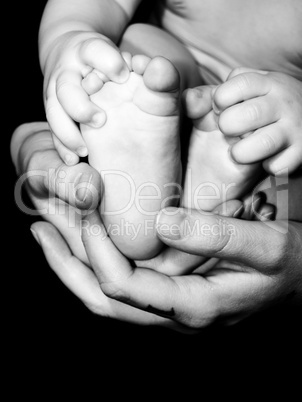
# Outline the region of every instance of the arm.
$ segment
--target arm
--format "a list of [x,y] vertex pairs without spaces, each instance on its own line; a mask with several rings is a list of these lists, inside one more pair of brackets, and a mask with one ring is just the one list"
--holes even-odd
[[47,58],[58,38],[62,35],[75,31],[97,32],[105,36],[116,43],[119,39],[121,34],[134,13],[141,0],[129,0],[125,1],[119,0],[49,0],[44,11],[40,27],[39,38],[39,45],[40,61],[43,73],[45,70],[45,65]]

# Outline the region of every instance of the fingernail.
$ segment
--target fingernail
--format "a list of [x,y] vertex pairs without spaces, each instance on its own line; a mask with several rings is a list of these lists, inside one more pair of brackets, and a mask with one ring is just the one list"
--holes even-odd
[[203,91],[201,89],[197,88],[192,88],[188,90],[190,91],[190,93],[195,97],[200,99],[203,98]]
[[41,246],[40,240],[37,234],[34,230],[30,228],[30,230],[33,236],[39,245]]
[[265,220],[269,220],[271,221],[275,220],[275,212],[271,212],[263,215],[262,216]]
[[129,79],[130,73],[129,69],[125,67],[120,71],[119,75],[118,73],[117,82],[120,83],[124,83]]
[[234,158],[232,154],[232,147],[231,145],[228,149],[228,153],[229,157],[234,164],[238,165],[238,163]]
[[258,212],[259,209],[264,199],[264,197],[262,193],[257,193],[254,197],[252,203],[252,208],[253,212]]
[[88,149],[86,147],[82,146],[77,149],[77,154],[81,157],[86,157],[88,154]]
[[89,192],[89,188],[92,180],[92,175],[89,176],[82,174],[79,179],[82,182],[80,182],[75,185],[76,191],[75,195],[77,200],[81,202],[85,202]]
[[212,107],[214,112],[216,115],[220,115],[221,111],[218,107],[214,101],[212,103]]
[[102,113],[98,112],[99,113],[94,114],[91,120],[91,125],[95,128],[99,128],[103,126],[105,124],[106,120],[106,115],[103,111]]
[[182,236],[183,224],[186,214],[180,209],[172,207],[169,207],[159,213],[157,217],[156,226],[157,231],[160,236],[172,240],[179,240]]
[[244,210],[244,206],[242,205],[241,204],[240,208],[235,211],[233,215],[234,218],[239,218],[242,214]]
[[72,166],[76,164],[77,162],[73,155],[69,154],[66,154],[64,158],[65,164],[69,166]]

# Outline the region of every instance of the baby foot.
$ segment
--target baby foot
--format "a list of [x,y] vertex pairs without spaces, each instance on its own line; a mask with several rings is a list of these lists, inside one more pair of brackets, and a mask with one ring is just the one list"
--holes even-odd
[[154,226],[158,211],[167,206],[176,205],[179,201],[177,184],[181,177],[179,137],[179,74],[171,62],[162,57],[151,58],[137,55],[132,58],[129,54],[124,54],[131,72],[128,81],[122,84],[107,81],[99,92],[91,96],[91,100],[106,112],[107,120],[104,126],[97,129],[82,125],[81,130],[89,152],[89,163],[100,172],[103,180],[104,188],[100,210],[104,223],[111,238],[118,248],[129,258],[139,260],[153,257],[161,250],[161,241],[157,238]]
[[[184,189],[184,197],[182,203],[185,207],[207,211],[211,211],[224,202],[233,199],[239,199],[251,189],[256,183],[259,178],[262,171],[261,164],[257,163],[253,164],[237,164],[230,156],[229,149],[232,144],[240,140],[236,138],[225,137],[219,129],[211,106],[211,98],[207,92],[212,90],[208,87],[202,87],[189,90],[184,94],[185,108],[186,106],[188,116],[193,118],[193,127],[191,135]],[[203,91],[202,96],[197,91]],[[206,107],[205,102],[210,102]],[[209,113],[203,113],[209,109]],[[198,108],[200,112],[198,115]]]
[[[186,174],[185,178],[183,199],[180,201],[185,208],[201,209],[207,213],[216,209],[220,216],[236,216],[240,202],[233,204],[234,210],[227,210],[227,206],[216,207],[224,202],[233,199],[241,198],[256,182],[261,170],[261,164],[247,165],[239,165],[231,159],[228,152],[231,142],[225,138],[218,128],[212,108],[212,98],[211,94],[212,88],[207,86],[185,91],[183,98],[188,117],[194,122],[190,141]],[[193,272],[203,275],[216,266],[218,259],[207,259],[198,255],[191,255],[169,247],[154,259],[144,262],[144,266],[151,269],[155,269],[167,275],[181,275]],[[204,227],[205,230],[219,230],[219,225],[214,228]],[[229,230],[223,226],[222,220],[221,230]],[[195,230],[191,226],[187,230]]]

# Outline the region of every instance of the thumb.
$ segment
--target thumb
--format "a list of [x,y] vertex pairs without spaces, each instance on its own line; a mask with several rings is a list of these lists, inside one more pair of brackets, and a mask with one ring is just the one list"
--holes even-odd
[[19,127],[15,131],[11,143],[11,152],[13,161],[20,176],[16,184],[16,192],[20,192],[24,184],[29,185],[29,192],[38,197],[47,199],[51,196],[54,196],[74,207],[85,210],[89,209],[93,209],[97,206],[100,199],[100,192],[102,183],[100,174],[94,169],[86,163],[82,163],[72,166],[65,165],[58,153],[55,149],[47,123],[27,123]]
[[187,253],[209,257],[220,258],[236,261],[260,270],[264,269],[275,268],[286,254],[287,240],[287,232],[288,228],[285,221],[274,222],[272,221],[265,222],[247,221],[201,211],[180,209],[170,207],[160,212],[157,221],[157,230],[160,238],[165,244]]

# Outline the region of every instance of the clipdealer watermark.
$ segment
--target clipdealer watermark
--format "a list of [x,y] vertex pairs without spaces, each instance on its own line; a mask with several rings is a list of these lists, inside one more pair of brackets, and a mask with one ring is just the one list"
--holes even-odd
[[157,228],[159,228],[161,233],[172,238],[176,239],[188,237],[221,236],[231,236],[236,235],[236,227],[225,220],[220,218],[216,220],[214,224],[201,223],[199,220],[193,220],[184,218],[181,224],[171,224],[173,225],[163,224],[159,225],[154,223],[154,220],[146,220],[142,223],[136,225],[123,219],[119,223],[109,224],[106,228],[102,225],[96,224],[90,224],[89,220],[83,219],[81,222],[81,231],[85,233],[86,237],[95,236],[99,237],[103,240],[109,236],[112,238],[121,236],[126,237],[132,241],[136,240],[140,236],[145,236],[149,238],[153,236],[157,237]]
[[[203,202],[215,200],[220,205],[229,199],[228,194],[229,189],[237,185],[235,183],[221,184],[206,182],[192,189],[190,174],[187,174],[186,193],[184,193],[183,188],[179,183],[168,183],[160,188],[156,183],[148,182],[136,186],[135,182],[129,174],[116,170],[102,172],[102,189],[97,189],[91,183],[87,188],[87,182],[81,182],[81,173],[76,180],[68,182],[67,173],[63,170],[58,172],[54,169],[48,170],[34,170],[20,176],[15,185],[15,202],[21,211],[31,216],[63,215],[67,216],[68,227],[77,227],[81,213],[80,209],[69,206],[69,200],[76,197],[79,191],[88,191],[90,203],[87,207],[86,215],[92,212],[98,203],[100,193],[106,192],[106,178],[117,178],[124,181],[127,191],[127,198],[121,208],[114,210],[110,210],[110,206],[106,205],[106,197],[103,197],[99,207],[100,212],[103,217],[121,216],[119,223],[107,228],[113,237],[117,233],[124,234],[130,237],[137,236],[139,232],[144,233],[155,229],[150,227],[159,211],[171,205],[178,205],[180,201],[184,204],[190,206],[187,210],[188,215],[194,210],[200,210]],[[255,195],[260,191],[268,190],[275,194],[275,203],[277,207],[282,207],[283,213],[283,225],[268,220],[263,223],[280,232],[287,233],[288,229],[288,175],[284,174],[279,177],[269,177],[257,185],[251,193]],[[25,204],[22,195],[25,186],[36,180],[47,189],[55,189],[65,201],[59,201],[54,192],[50,192],[37,202],[33,196],[34,208]],[[125,221],[122,216],[133,208],[145,217],[144,222],[140,227],[136,227],[133,223]],[[200,234],[209,231],[206,225],[203,229],[199,228]],[[146,208],[146,205],[156,205],[155,209]],[[260,215],[257,211],[253,211],[256,217]],[[223,225],[220,225],[220,230],[225,230]],[[172,213],[166,210],[166,214]]]

